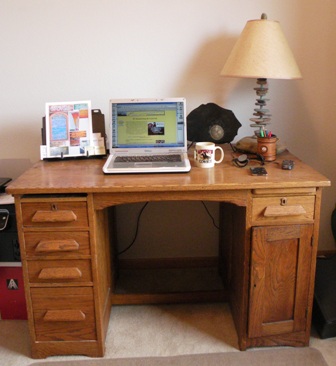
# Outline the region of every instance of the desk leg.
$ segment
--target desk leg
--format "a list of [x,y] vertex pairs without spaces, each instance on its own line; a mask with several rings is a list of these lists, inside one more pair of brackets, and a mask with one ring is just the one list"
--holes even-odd
[[220,228],[219,251],[220,272],[229,295],[229,300],[233,318],[238,336],[239,347],[242,351],[246,349],[247,320],[248,302],[249,266],[250,240],[250,231],[246,226],[246,207],[242,207],[227,203],[220,203]]

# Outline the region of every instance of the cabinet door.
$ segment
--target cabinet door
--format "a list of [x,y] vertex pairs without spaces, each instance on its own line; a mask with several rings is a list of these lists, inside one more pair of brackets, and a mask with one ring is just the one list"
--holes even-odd
[[250,338],[282,334],[306,330],[306,314],[308,306],[309,283],[312,257],[312,245],[313,225],[289,225],[287,226],[253,227],[252,234],[251,272],[248,332]]

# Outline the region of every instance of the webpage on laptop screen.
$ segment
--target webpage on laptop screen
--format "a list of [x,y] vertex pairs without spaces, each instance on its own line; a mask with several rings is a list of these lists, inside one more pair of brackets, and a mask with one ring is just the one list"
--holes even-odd
[[154,103],[119,103],[112,107],[112,138],[113,148],[140,147],[155,147],[159,146],[170,147],[184,147],[184,107],[182,102],[156,102]]

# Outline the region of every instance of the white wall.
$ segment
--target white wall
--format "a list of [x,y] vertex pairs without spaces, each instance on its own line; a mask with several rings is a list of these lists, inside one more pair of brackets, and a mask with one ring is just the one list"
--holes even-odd
[[0,176],[15,176],[27,168],[27,158],[32,163],[39,160],[40,128],[46,102],[91,99],[93,108],[100,108],[107,117],[109,97],[186,96],[188,103],[188,112],[203,103],[214,102],[233,111],[242,124],[238,138],[251,134],[249,122],[254,105],[254,80],[241,80],[220,78],[219,73],[234,43],[248,20],[259,18],[262,12],[266,12],[269,19],[279,20],[295,55],[304,77],[301,81],[270,81],[270,108],[273,115],[273,130],[291,151],[332,180],[332,187],[324,190],[321,225],[320,248],[335,249],[330,226],[330,216],[336,202],[335,143],[334,117],[336,113],[335,68],[336,63],[335,36],[336,2],[332,0],[284,0],[280,1],[258,0],[74,0],[0,0],[0,129]]

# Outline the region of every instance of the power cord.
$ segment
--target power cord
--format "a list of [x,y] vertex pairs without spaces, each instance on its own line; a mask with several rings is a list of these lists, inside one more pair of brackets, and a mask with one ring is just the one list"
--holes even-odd
[[188,145],[187,150],[189,150],[194,144],[194,142],[193,141]]
[[132,241],[126,248],[121,251],[117,253],[118,256],[124,253],[130,249],[132,247],[136,240],[138,235],[139,226],[140,220],[141,217],[143,212],[147,206],[149,202],[146,202],[141,209],[138,216],[137,220],[136,231],[134,237]]
[[204,202],[205,201],[201,201],[201,202],[203,205],[205,209],[212,221],[215,228],[219,230],[219,226],[215,223],[215,219],[214,218],[210,212],[208,208]]

